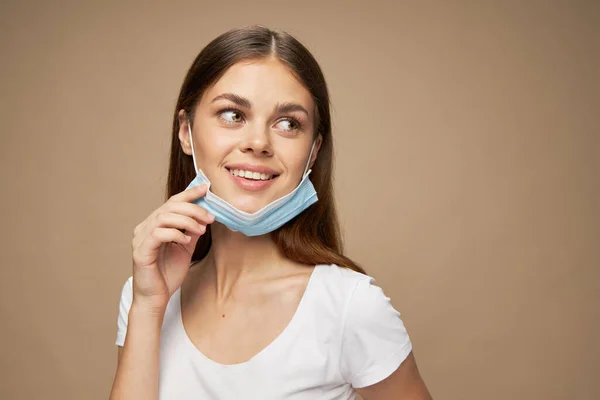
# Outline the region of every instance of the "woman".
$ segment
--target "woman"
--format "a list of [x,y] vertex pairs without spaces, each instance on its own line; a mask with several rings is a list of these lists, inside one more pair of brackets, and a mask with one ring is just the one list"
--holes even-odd
[[332,142],[328,92],[321,69],[308,50],[290,35],[256,26],[226,32],[214,40],[197,56],[184,81],[175,111],[168,183],[168,200],[133,230],[133,275],[123,287],[118,324],[119,361],[110,399],[353,399],[356,392],[367,399],[430,399],[417,370],[410,341],[398,312],[392,308],[390,301],[358,265],[343,255],[332,191]]

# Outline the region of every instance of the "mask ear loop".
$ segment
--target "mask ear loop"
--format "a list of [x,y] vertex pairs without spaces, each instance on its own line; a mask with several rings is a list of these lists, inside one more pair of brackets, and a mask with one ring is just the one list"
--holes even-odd
[[312,145],[311,148],[307,163],[304,170],[303,175],[303,177],[306,176],[307,171],[311,160],[313,151],[316,143],[316,140],[314,140]]
[[194,149],[193,140],[191,129],[190,121],[186,119],[187,123],[187,125],[190,141],[191,146],[192,150],[192,155],[194,167],[195,171],[193,172],[198,173],[198,169],[195,157],[195,153]]

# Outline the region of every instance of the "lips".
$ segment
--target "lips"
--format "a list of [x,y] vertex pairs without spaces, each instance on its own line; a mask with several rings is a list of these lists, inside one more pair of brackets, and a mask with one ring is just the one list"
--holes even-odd
[[279,172],[275,170],[265,166],[249,164],[231,164],[224,167],[229,171],[229,173],[233,176],[249,180],[266,181],[276,178],[279,174]]
[[253,172],[257,172],[262,174],[275,175],[279,175],[279,172],[271,168],[265,166],[254,164],[240,163],[238,164],[229,164],[225,166],[226,169],[231,170],[241,170]]
[[265,176],[265,174],[261,175],[262,176],[269,177],[269,179],[256,179],[243,177],[234,175],[231,170],[228,174],[233,181],[239,188],[250,191],[260,191],[265,189],[271,186],[276,180],[277,176]]
[[260,180],[264,181],[273,179],[276,175],[267,174],[263,173],[249,171],[247,170],[242,170],[234,169],[229,171],[231,175],[238,177],[253,180]]

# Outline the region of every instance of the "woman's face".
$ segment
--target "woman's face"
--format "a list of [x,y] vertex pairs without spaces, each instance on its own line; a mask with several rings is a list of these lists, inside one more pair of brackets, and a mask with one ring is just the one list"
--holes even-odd
[[[265,59],[240,62],[234,65],[211,87],[206,90],[197,106],[192,127],[193,142],[197,164],[211,181],[211,191],[239,209],[249,213],[253,213],[278,198],[290,193],[298,186],[307,163],[314,136],[314,103],[308,90],[299,82],[285,65],[275,59]],[[192,153],[184,114],[180,111],[180,127],[179,136],[183,150],[187,155]],[[316,158],[322,140],[319,136],[312,155],[310,167]]]

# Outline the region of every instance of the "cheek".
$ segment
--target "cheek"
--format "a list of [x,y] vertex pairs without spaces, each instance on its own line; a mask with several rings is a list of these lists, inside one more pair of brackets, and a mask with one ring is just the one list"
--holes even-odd
[[288,146],[288,148],[284,149],[280,152],[280,156],[284,163],[287,171],[291,178],[295,181],[301,179],[308,160],[308,154],[309,150],[303,150],[307,146],[294,143],[293,146]]
[[218,129],[213,128],[212,130],[204,132],[200,141],[200,148],[198,152],[200,154],[207,160],[214,162],[219,162],[236,147],[236,141],[232,138],[225,135],[219,134]]

